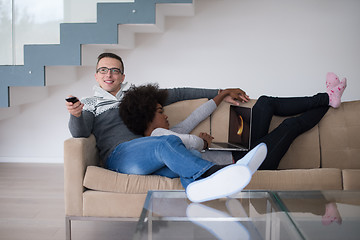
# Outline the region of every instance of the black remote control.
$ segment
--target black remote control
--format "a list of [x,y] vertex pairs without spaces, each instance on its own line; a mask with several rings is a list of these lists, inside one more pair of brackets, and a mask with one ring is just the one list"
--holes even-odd
[[75,103],[79,101],[78,98],[74,97],[70,97],[65,99],[68,103],[69,102]]

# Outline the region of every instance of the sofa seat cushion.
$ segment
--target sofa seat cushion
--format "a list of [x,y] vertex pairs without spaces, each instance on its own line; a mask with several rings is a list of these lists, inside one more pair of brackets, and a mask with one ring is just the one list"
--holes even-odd
[[343,171],[342,169],[343,183],[343,189],[346,190],[360,190],[360,169],[344,169]]
[[170,179],[170,178],[154,175],[134,175],[118,173],[114,171],[108,170],[100,167],[94,166],[88,166],[86,172],[83,184],[86,188],[99,191],[122,193],[146,194],[150,190],[183,190],[181,183],[179,178]]
[[[253,176],[251,181],[245,189],[270,190],[342,190],[342,171],[339,169],[322,169],[303,169],[264,171],[257,171]],[[160,176],[152,175],[131,175],[119,173],[95,166],[89,166],[87,169],[84,180],[84,186],[89,189],[99,191],[119,193],[141,194],[145,194],[150,190],[184,190],[178,178],[172,179]]]
[[342,190],[342,174],[340,169],[327,169],[321,168],[319,169],[303,169],[281,170],[260,170],[256,172],[253,176],[251,181],[245,189],[268,190]]

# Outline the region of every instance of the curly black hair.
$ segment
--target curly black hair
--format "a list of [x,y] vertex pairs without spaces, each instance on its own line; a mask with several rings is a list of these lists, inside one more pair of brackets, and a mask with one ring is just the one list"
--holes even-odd
[[146,84],[148,85],[134,86],[133,84],[125,94],[120,104],[119,110],[120,116],[124,122],[127,127],[134,133],[139,135],[143,135],[148,126],[153,120],[156,112],[157,104],[164,106],[168,93],[166,89],[159,89],[158,84]]

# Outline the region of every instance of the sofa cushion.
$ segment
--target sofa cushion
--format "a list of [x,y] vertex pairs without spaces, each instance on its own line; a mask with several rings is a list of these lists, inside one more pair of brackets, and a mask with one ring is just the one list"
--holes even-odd
[[[291,145],[289,149],[280,162],[278,169],[303,169],[320,168],[320,152],[319,135],[318,126],[315,127],[299,136]],[[217,110],[213,114],[211,120],[211,133],[214,138],[214,141],[227,141],[228,137],[228,133],[229,111],[230,104],[223,102],[219,105]],[[274,116],[272,120],[269,129],[269,133],[282,122],[282,121],[287,118],[283,117]],[[249,102],[241,105],[241,106],[252,107],[256,102],[256,100],[250,100]]]
[[[165,107],[164,108],[164,112],[168,117],[169,122],[170,124],[170,128],[175,125],[186,119],[186,117],[190,115],[195,109],[204,103],[208,101],[207,97],[202,99],[188,100],[177,102],[172,104]],[[205,132],[210,133],[210,117],[208,117],[208,118],[201,122],[191,133],[197,135],[201,132]]]
[[[283,190],[337,190],[342,189],[342,178],[340,169],[297,169],[295,170],[290,170],[258,171],[254,174],[250,183],[245,189],[250,189]],[[119,173],[95,166],[88,166],[84,180],[84,186],[89,189],[100,191],[119,193],[146,194],[148,190],[183,190],[179,178],[172,179],[160,176],[150,175],[129,175]]]
[[331,107],[319,124],[321,148],[321,159],[322,167],[327,168],[332,168],[351,169],[360,168],[360,101],[353,101],[349,102],[343,102],[338,110]]
[[346,190],[360,190],[360,169],[344,169],[343,171],[342,169],[343,183],[343,189]]
[[88,166],[86,172],[83,185],[89,189],[100,191],[123,193],[127,193],[146,194],[150,190],[160,190],[183,189],[181,184],[179,178],[170,179],[170,178],[154,175],[132,175],[119,173],[110,170],[95,166]]
[[282,170],[260,170],[255,173],[250,183],[245,189],[268,190],[342,190],[342,184],[341,169],[319,169],[304,169]]

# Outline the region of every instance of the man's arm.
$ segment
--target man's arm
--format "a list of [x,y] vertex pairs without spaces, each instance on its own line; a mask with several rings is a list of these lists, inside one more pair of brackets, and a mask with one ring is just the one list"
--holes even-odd
[[[72,102],[66,102],[66,106],[68,111],[70,114],[69,124],[68,124],[71,135],[76,138],[83,137],[89,137],[92,131],[93,121],[94,121],[94,117],[93,113],[87,111],[83,111],[84,104],[82,102],[78,101],[74,103]],[[74,96],[70,96],[68,97],[72,97]]]
[[165,101],[165,106],[178,101],[195,99],[204,98],[212,99],[216,97],[223,96],[219,102],[214,99],[217,105],[223,100],[227,102],[238,106],[240,102],[246,102],[250,99],[246,92],[238,88],[221,90],[222,89],[211,89],[189,88],[174,88],[172,89],[167,89],[168,93],[168,97],[166,103]]
[[210,89],[190,88],[174,88],[172,89],[167,89],[168,93],[168,97],[166,103],[165,101],[165,106],[179,101],[196,99],[203,98],[213,99],[218,93],[220,89]]
[[76,117],[80,117],[82,113],[82,110],[84,106],[84,104],[79,101],[79,99],[71,95],[69,95],[67,99],[74,98],[75,98],[76,101],[67,101],[65,102],[68,112],[72,115]]
[[90,136],[92,132],[92,128],[94,119],[94,115],[90,112],[84,111],[83,112],[80,117],[76,117],[70,114],[69,124],[68,124],[71,135],[75,138],[85,137],[85,138]]
[[224,101],[238,106],[241,103],[247,102],[251,99],[250,98],[246,93],[246,92],[241,89],[237,88],[232,88],[234,89],[229,89],[219,90],[219,94],[214,98],[215,103],[218,105],[224,100]]

